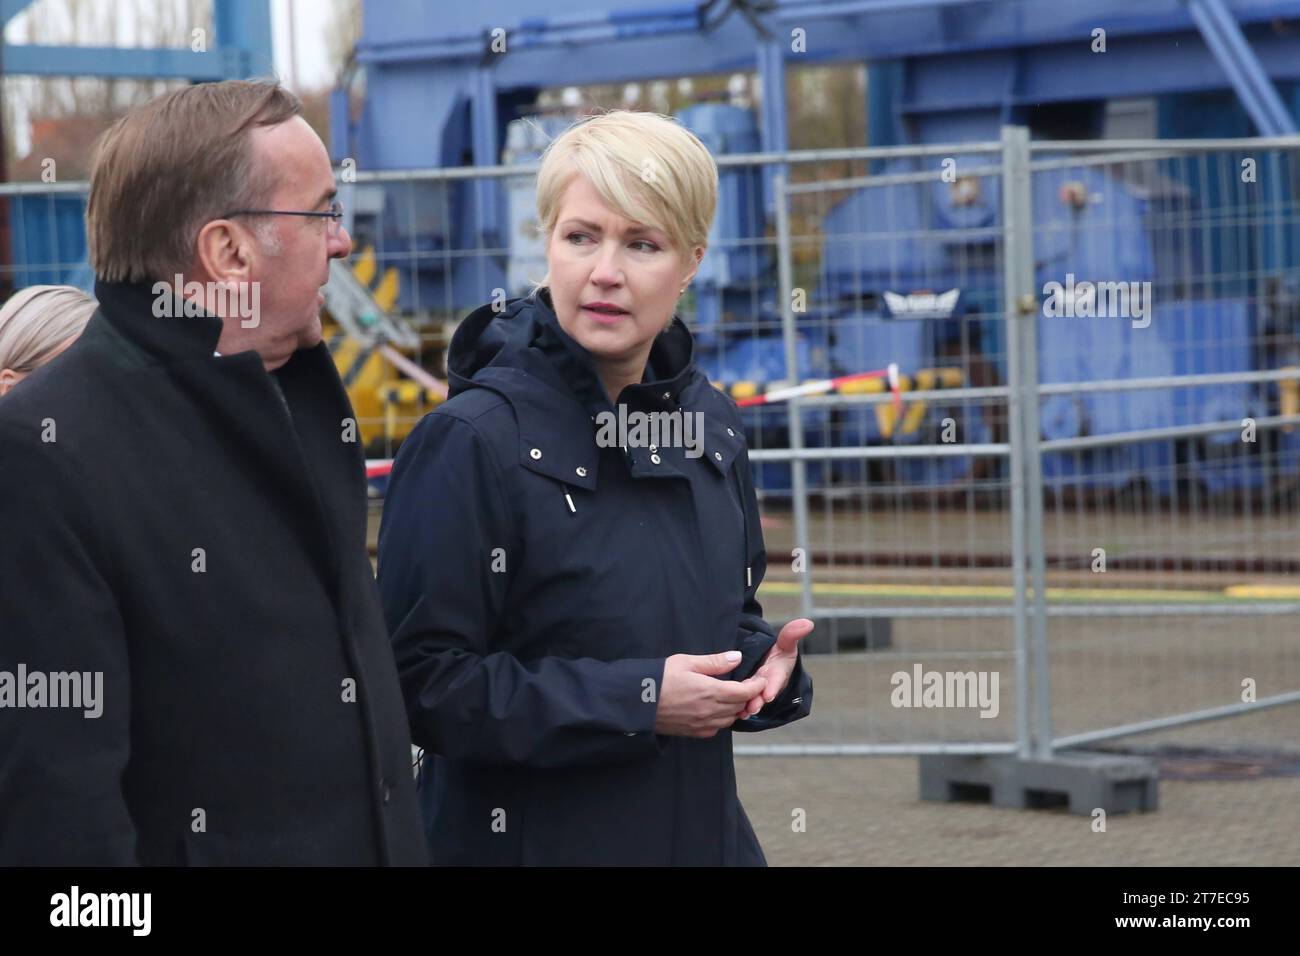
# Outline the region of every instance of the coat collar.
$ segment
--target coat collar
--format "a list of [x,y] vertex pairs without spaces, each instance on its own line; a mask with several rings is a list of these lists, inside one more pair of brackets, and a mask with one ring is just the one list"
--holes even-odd
[[[595,489],[601,450],[596,443],[598,413],[617,413],[595,372],[591,354],[564,332],[554,313],[546,289],[535,297],[507,301],[505,307],[484,306],[467,317],[452,339],[448,361],[452,395],[474,387],[488,387],[510,401],[519,427],[519,463],[527,469],[587,490]],[[724,475],[743,448],[739,424],[728,398],[717,392],[694,363],[694,339],[680,318],[675,317],[668,330],[655,341],[642,383],[628,387],[621,397],[632,408],[643,411],[704,413],[704,458]],[[630,454],[631,473],[638,477],[681,475],[667,460],[653,467],[648,449],[633,449]]]
[[[160,362],[212,357],[224,327],[221,319],[205,313],[191,316],[175,315],[172,283],[126,282],[113,282],[97,279],[95,283],[95,296],[100,304],[100,312],[120,335]],[[163,302],[166,296],[165,305],[172,310],[172,316],[158,315],[158,303]]]
[[[259,355],[253,350],[213,359],[223,326],[221,319],[208,315],[166,317],[154,314],[155,286],[149,283],[114,283],[97,280],[95,290],[101,314],[113,330],[156,364],[169,366],[167,380],[207,410],[207,422],[226,436],[238,436],[238,456],[264,476],[268,495],[277,495],[285,516],[297,525],[336,601],[341,599],[333,586],[349,588],[346,549],[365,538],[365,491],[363,452],[356,442],[340,441],[340,424],[354,415],[326,344],[295,351],[285,365],[268,374]],[[159,294],[171,296],[171,285]]]
[[542,289],[537,297],[538,332],[533,343],[559,372],[564,382],[591,414],[612,409],[619,397],[625,397],[629,404],[645,410],[671,410],[677,408],[682,390],[700,374],[694,364],[694,339],[681,319],[675,316],[667,330],[655,339],[642,382],[627,387],[623,396],[608,396],[595,370],[594,357],[562,328],[554,312],[548,289]]

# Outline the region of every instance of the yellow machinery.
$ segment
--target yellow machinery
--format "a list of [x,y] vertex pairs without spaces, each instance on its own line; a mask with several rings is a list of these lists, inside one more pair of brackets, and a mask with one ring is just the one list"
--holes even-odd
[[329,283],[325,287],[326,309],[322,317],[323,332],[355,413],[363,447],[395,448],[425,413],[442,401],[445,393],[409,377],[394,363],[419,351],[419,336],[390,315],[399,293],[399,271],[390,266],[376,282],[378,270],[373,248],[367,247],[349,263],[334,260]]

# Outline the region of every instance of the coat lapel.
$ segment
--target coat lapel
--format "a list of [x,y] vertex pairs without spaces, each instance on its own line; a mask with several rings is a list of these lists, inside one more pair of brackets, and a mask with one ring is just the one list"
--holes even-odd
[[[168,371],[206,417],[207,433],[232,444],[244,470],[253,473],[269,494],[277,499],[277,508],[293,518],[331,593],[338,580],[337,564],[326,523],[326,508],[310,472],[313,465],[295,426],[259,356],[252,351],[234,355],[176,363]],[[311,429],[312,410],[300,401],[305,427]]]
[[367,492],[364,457],[354,413],[326,345],[322,343],[311,349],[301,350],[277,373],[292,413],[292,423],[305,459],[308,475],[324,506],[323,521],[330,516],[329,528],[334,540],[335,573],[341,573],[339,556],[364,548]]

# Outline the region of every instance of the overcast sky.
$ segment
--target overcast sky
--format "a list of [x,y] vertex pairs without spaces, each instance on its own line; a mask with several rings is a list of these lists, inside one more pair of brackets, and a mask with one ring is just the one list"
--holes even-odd
[[276,68],[286,85],[290,85],[290,45],[288,25],[290,3],[294,4],[294,20],[297,56],[298,84],[295,92],[332,85],[334,79],[328,60],[325,32],[331,19],[320,14],[333,4],[319,0],[272,0],[272,18]]

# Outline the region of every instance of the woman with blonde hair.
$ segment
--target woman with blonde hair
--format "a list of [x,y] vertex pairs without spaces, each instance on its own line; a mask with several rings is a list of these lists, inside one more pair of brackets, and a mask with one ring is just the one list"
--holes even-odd
[[767,563],[739,413],[693,362],[693,337],[673,311],[703,257],[717,198],[717,165],[702,143],[674,119],[654,114],[615,110],[580,121],[551,143],[542,158],[537,191],[538,218],[546,241],[547,275],[530,296],[479,307],[460,324],[449,350],[450,399],[422,420],[400,450],[393,470],[379,541],[380,587],[415,742],[426,750],[420,785],[434,864],[545,865],[761,865],[766,862],[737,794],[730,732],[773,728],[808,715],[813,694],[796,646],[813,624],[793,620],[777,636],[755,598]]
[[60,354],[78,338],[97,308],[96,301],[78,289],[67,286],[36,285],[13,294],[0,310],[0,396],[6,394],[22,379]]

